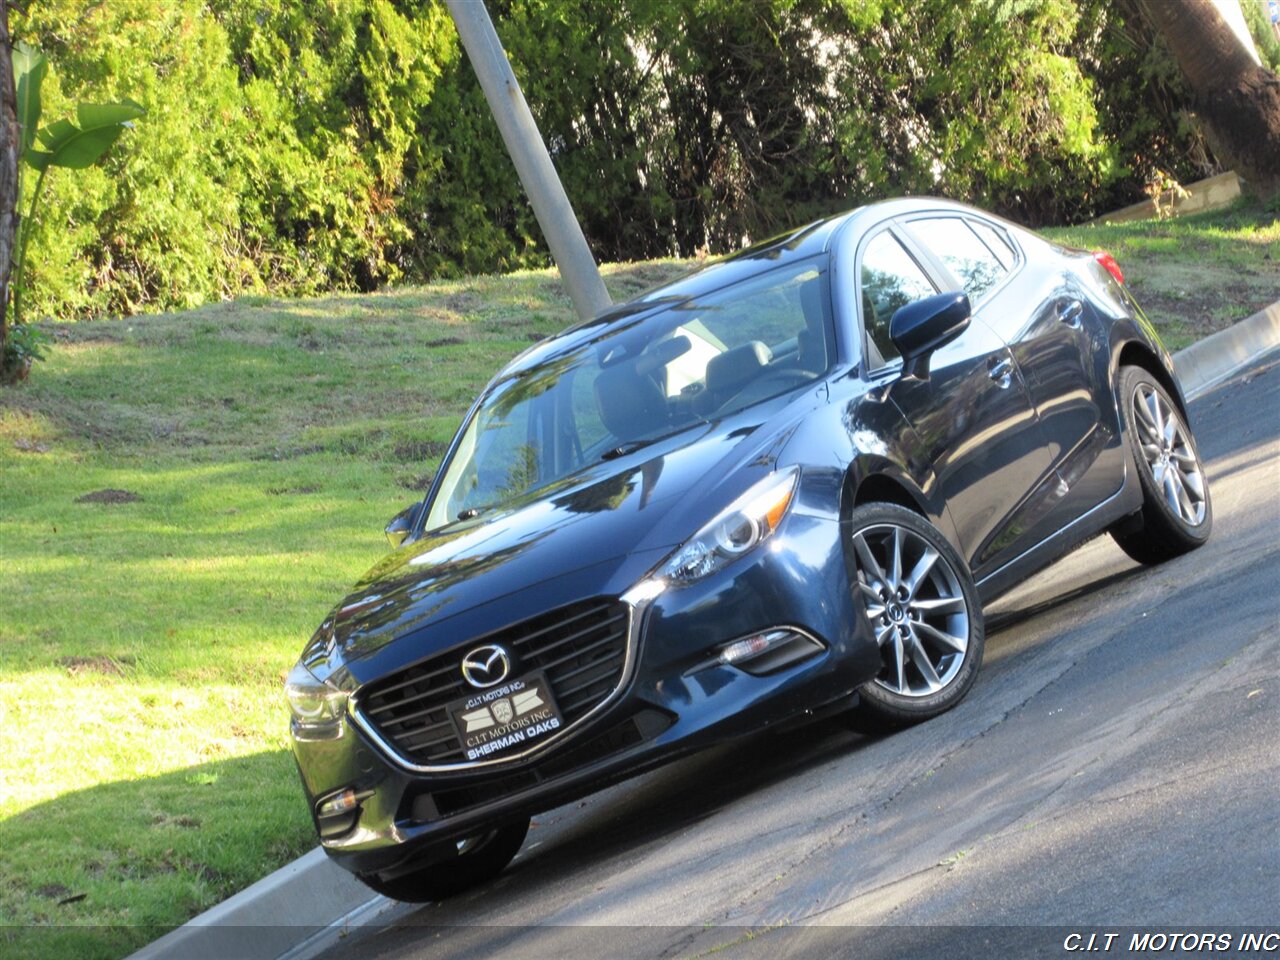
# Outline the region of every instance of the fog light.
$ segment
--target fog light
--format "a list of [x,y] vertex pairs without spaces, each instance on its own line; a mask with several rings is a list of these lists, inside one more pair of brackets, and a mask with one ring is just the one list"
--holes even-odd
[[358,791],[349,787],[322,800],[317,807],[317,819],[321,839],[329,839],[347,833],[354,827],[357,819],[357,812],[362,801],[374,795],[372,790]]
[[355,790],[348,788],[320,803],[318,811],[319,817],[326,817],[339,815],[348,812],[358,806],[359,802]]
[[756,656],[766,651],[776,644],[793,636],[789,631],[777,630],[754,636],[731,643],[721,650],[718,658],[720,663],[727,665],[737,663]]
[[763,676],[771,674],[821,654],[826,648],[822,642],[797,628],[777,628],[734,641],[722,647],[697,669],[713,664],[732,665],[752,675]]

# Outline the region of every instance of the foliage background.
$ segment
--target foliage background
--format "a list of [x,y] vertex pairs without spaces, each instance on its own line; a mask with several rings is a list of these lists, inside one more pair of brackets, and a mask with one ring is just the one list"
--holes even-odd
[[[1035,225],[1075,222],[1141,197],[1144,185],[1165,178],[1194,179],[1213,165],[1180,114],[1185,97],[1175,69],[1138,20],[1107,0],[645,0],[494,0],[489,8],[598,259],[617,262],[732,248],[792,224],[883,196],[919,192],[961,197]],[[149,113],[100,166],[78,177],[51,175],[46,216],[33,236],[31,315],[73,319],[188,307],[242,293],[305,293],[546,265],[548,254],[446,11],[433,0],[35,0],[13,30],[48,53],[54,68],[46,87],[46,118],[65,116],[73,102],[135,98]]]

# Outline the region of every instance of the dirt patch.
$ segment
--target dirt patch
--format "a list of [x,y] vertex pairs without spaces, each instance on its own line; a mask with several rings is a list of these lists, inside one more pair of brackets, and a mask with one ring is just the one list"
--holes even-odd
[[325,446],[321,444],[312,444],[308,445],[285,448],[276,448],[251,454],[251,459],[258,460],[289,460],[325,451]]
[[446,346],[460,345],[466,342],[463,338],[450,336],[426,341],[424,345],[429,348],[443,347]]
[[60,884],[49,884],[36,888],[35,893],[39,896],[51,899],[60,899],[65,897],[71,893],[70,889]]
[[448,445],[440,441],[429,440],[427,441],[412,441],[396,445],[393,452],[396,458],[403,462],[415,462],[439,458],[447,449]]
[[405,489],[418,492],[424,492],[429,489],[434,479],[435,474],[430,473],[414,476],[402,477],[396,481],[399,486]]
[[71,326],[60,326],[55,329],[54,338],[69,344],[102,343],[118,344],[124,342],[125,338],[118,330],[111,327],[88,323],[81,323]]
[[119,663],[108,657],[100,655],[96,656],[68,656],[59,658],[56,662],[67,669],[69,675],[74,677],[79,675],[92,673],[109,676],[122,677],[124,672]]
[[271,487],[264,490],[265,494],[271,496],[296,495],[308,494],[317,492],[320,488],[316,486],[306,485],[308,486],[286,487]]
[[189,829],[201,827],[201,821],[196,817],[185,815],[170,816],[163,813],[154,815],[151,821],[152,825],[161,826],[170,825]]
[[20,451],[41,454],[49,452],[50,448],[47,444],[22,438],[14,440],[14,448]]
[[1253,286],[1244,283],[1222,285],[1212,289],[1199,288],[1188,285],[1187,289],[1167,289],[1154,283],[1138,281],[1132,285],[1135,296],[1147,315],[1165,335],[1164,327],[1171,326],[1181,328],[1172,349],[1176,349],[1183,345],[1182,340],[1196,340],[1225,328],[1265,307],[1268,301]]
[[137,502],[143,500],[140,496],[130,491],[110,488],[89,493],[76,498],[75,503],[88,503],[117,504]]
[[456,312],[464,312],[479,306],[482,298],[474,291],[469,290],[450,295],[444,301],[445,309]]

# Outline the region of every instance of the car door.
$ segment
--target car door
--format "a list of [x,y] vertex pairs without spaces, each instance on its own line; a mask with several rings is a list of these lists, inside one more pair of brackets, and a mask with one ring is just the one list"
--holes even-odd
[[918,244],[936,257],[974,304],[975,316],[1000,335],[1010,349],[1035,408],[1052,463],[1063,484],[1045,516],[1046,536],[1071,521],[1117,490],[1123,477],[1111,461],[1099,459],[1116,438],[1101,408],[1110,394],[1105,365],[1094,363],[1099,353],[1099,319],[1067,271],[1019,270],[1023,256],[1006,230],[984,219],[947,212],[910,218],[906,227]]
[[890,226],[868,236],[859,252],[856,271],[867,377],[885,384],[889,401],[895,404],[912,426],[932,464],[961,545],[977,579],[1033,546],[1040,531],[1046,488],[1056,487],[1057,482],[1029,394],[1005,342],[980,320],[974,320],[961,336],[932,354],[928,379],[901,379],[901,361],[888,333],[892,312],[909,302],[938,292],[946,283],[906,234]]

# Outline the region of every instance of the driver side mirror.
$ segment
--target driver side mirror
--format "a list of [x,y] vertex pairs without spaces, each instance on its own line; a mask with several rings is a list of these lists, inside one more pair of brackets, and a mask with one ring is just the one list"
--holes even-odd
[[890,320],[890,337],[903,358],[903,377],[927,381],[929,374],[929,357],[934,351],[958,337],[969,326],[971,315],[970,301],[966,294],[950,292],[931,296],[906,304],[895,311]]
[[392,548],[396,549],[402,545],[413,531],[421,503],[417,502],[406,508],[392,518],[385,528],[385,534]]

